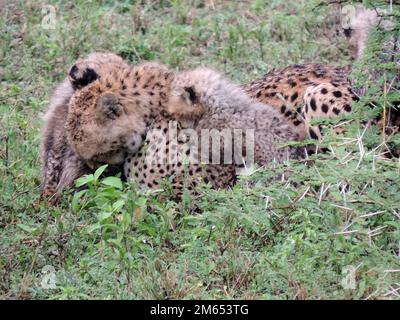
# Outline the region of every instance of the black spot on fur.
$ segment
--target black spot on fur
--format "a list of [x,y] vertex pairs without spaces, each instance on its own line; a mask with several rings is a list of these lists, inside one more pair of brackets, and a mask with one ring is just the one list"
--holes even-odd
[[333,94],[336,98],[338,98],[342,97],[342,93],[339,91],[334,91]]
[[286,112],[286,107],[287,106],[283,105],[281,107],[281,112],[282,114]]
[[324,104],[322,104],[322,108],[321,106],[323,112],[326,113],[328,113],[329,108],[328,105]]
[[344,110],[347,112],[351,112],[352,109],[350,105],[349,104],[345,104],[344,106]]
[[350,28],[346,29],[343,29],[344,34],[346,38],[350,38],[352,34],[353,30]]
[[322,94],[327,94],[328,92],[328,90],[326,88],[322,88],[321,91]]
[[310,101],[310,105],[313,111],[316,111],[317,108],[315,99],[313,97]]
[[295,92],[291,97],[291,102],[294,102],[298,97],[298,92]]
[[288,82],[288,83],[292,88],[296,86],[297,84],[293,79],[289,79]]
[[334,112],[337,116],[340,112],[340,110],[334,107],[332,111],[333,111],[333,114]]
[[310,137],[313,139],[318,139],[318,136],[317,135],[311,127],[309,130]]

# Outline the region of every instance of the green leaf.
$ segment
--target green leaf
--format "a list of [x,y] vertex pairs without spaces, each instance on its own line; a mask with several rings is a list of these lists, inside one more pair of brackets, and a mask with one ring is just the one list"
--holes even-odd
[[91,233],[96,230],[101,229],[102,226],[98,223],[94,224],[90,226],[88,226],[86,230],[88,232],[86,233]]
[[125,204],[125,200],[123,199],[121,199],[119,200],[114,203],[113,202],[112,208],[113,206],[113,211],[119,211],[124,205]]
[[24,231],[31,234],[35,233],[38,229],[39,228],[35,228],[24,224],[17,224],[17,228],[18,227]]
[[100,167],[95,171],[94,176],[94,180],[97,181],[101,175],[105,170],[108,166],[107,164],[105,165],[104,165]]
[[123,187],[122,183],[120,179],[121,178],[113,177],[107,177],[100,182],[105,185],[114,187],[118,189],[122,189]]
[[82,190],[74,194],[71,204],[71,208],[74,213],[77,213],[81,207],[79,203],[79,201],[82,197],[82,196],[86,194],[88,190]]
[[99,221],[103,221],[110,217],[113,213],[113,211],[109,211],[111,212],[106,212],[100,213],[100,215],[98,217]]
[[94,177],[93,174],[88,174],[90,175],[86,175],[77,179],[75,182],[76,187],[80,187],[84,185],[86,185],[94,181]]
[[141,197],[137,199],[136,204],[140,207],[144,206],[146,204],[147,200],[147,198],[143,197]]

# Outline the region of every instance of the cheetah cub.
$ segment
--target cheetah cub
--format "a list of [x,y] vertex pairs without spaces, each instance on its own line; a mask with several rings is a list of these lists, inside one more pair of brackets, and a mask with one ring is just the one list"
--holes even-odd
[[[215,129],[226,132],[253,132],[253,138],[247,141],[254,146],[253,150],[245,150],[248,146],[244,145],[236,150],[243,153],[254,151],[254,161],[260,165],[268,165],[273,162],[282,162],[288,159],[298,158],[302,154],[301,150],[295,147],[285,146],[287,142],[299,140],[299,136],[285,120],[276,109],[267,104],[255,102],[238,86],[225,79],[219,72],[206,68],[199,68],[182,72],[176,75],[172,84],[170,98],[167,108],[168,112],[187,127],[196,130],[200,135],[205,130]],[[234,154],[233,158],[240,159],[244,154]],[[240,138],[239,143],[244,143]]]
[[75,179],[85,174],[90,172],[90,168],[86,162],[79,158],[71,148],[67,141],[66,133],[64,128],[67,117],[69,100],[76,90],[80,90],[90,82],[111,72],[122,70],[128,66],[119,56],[109,53],[92,53],[87,58],[79,60],[73,65],[67,77],[54,91],[48,108],[44,116],[44,123],[42,131],[42,140],[40,150],[40,154],[42,163],[40,191],[41,191],[41,199],[54,203],[58,200],[62,190],[73,185]]

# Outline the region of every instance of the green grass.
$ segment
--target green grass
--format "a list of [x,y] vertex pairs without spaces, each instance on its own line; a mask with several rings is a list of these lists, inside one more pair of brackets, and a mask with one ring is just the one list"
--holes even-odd
[[[48,31],[42,27],[42,5],[36,2],[9,1],[0,18],[0,139],[0,298],[61,299],[173,299],[182,298],[215,299],[364,299],[398,298],[400,281],[400,165],[397,159],[379,159],[380,132],[375,125],[364,132],[358,121],[351,122],[345,137],[327,137],[325,144],[332,146],[332,152],[314,157],[313,161],[289,163],[275,169],[292,171],[288,181],[271,184],[267,180],[277,172],[258,171],[242,180],[234,189],[216,192],[204,187],[200,197],[185,196],[182,202],[160,200],[156,193],[140,194],[133,185],[120,185],[119,179],[97,180],[96,175],[85,179],[88,191],[68,196],[59,207],[34,206],[39,194],[40,161],[38,155],[40,137],[41,117],[47,106],[52,88],[65,77],[67,70],[77,58],[94,51],[112,51],[135,63],[143,59],[157,59],[177,69],[206,65],[221,70],[238,83],[245,83],[276,67],[305,62],[315,62],[345,65],[350,61],[345,39],[335,35],[325,6],[314,9],[318,1],[158,1],[98,1],[50,2],[56,9],[56,28]],[[56,286],[47,290],[42,285],[45,265],[55,268]],[[350,268],[355,270],[355,286],[347,289],[342,285]],[[358,105],[360,111],[366,102],[361,101]]]

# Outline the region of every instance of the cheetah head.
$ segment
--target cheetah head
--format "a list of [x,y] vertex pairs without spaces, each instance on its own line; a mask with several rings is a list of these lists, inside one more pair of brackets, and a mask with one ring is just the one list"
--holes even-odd
[[177,119],[182,121],[187,120],[189,121],[199,119],[206,113],[210,115],[223,113],[227,111],[228,113],[236,112],[251,104],[251,100],[240,87],[232,83],[220,73],[211,69],[203,67],[199,67],[194,69],[180,72],[175,75],[171,88],[167,109],[170,114],[174,115]]
[[344,26],[343,31],[347,39],[349,46],[353,59],[358,59],[363,56],[367,43],[368,37],[370,32],[373,28],[378,26],[385,30],[391,30],[394,26],[393,22],[387,19],[382,18],[378,15],[385,15],[385,11],[378,9],[369,9],[364,7],[364,6],[360,4],[353,7],[355,12],[350,12],[351,18],[348,24]]
[[96,80],[79,90],[77,90],[71,98],[69,105],[69,111],[65,127],[68,141],[76,154],[93,166],[100,163],[117,164],[122,164],[127,153],[134,153],[141,147],[146,131],[146,124],[143,109],[136,107],[134,101],[124,95],[121,90],[121,85],[118,81],[112,82],[107,76]]

